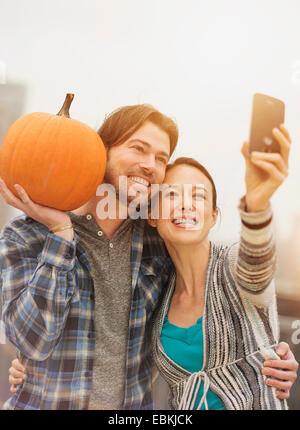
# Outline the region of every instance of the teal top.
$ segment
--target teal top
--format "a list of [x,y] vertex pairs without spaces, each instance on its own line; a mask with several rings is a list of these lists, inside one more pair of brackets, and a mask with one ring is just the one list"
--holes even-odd
[[[197,321],[197,323],[187,328],[179,327],[170,323],[166,315],[161,334],[161,342],[166,353],[173,361],[186,370],[192,373],[200,371],[203,366],[203,341],[202,318],[201,316]],[[225,410],[226,408],[217,395],[213,391],[208,390],[206,398],[209,410]],[[196,410],[203,395],[204,383],[202,383],[197,396],[194,409]],[[200,410],[205,409],[205,405],[203,401]]]

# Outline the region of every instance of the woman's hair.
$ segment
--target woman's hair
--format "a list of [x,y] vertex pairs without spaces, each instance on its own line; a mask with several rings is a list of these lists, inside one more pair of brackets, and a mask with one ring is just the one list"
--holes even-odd
[[199,170],[208,178],[212,185],[213,195],[213,210],[217,210],[217,194],[215,185],[213,180],[210,174],[205,167],[196,160],[192,158],[185,157],[181,157],[176,159],[173,163],[167,165],[166,169],[166,173],[171,169],[176,166],[181,165],[187,165],[192,166],[198,169]]
[[108,116],[105,119],[101,127],[99,128],[98,133],[102,140],[106,148],[107,148],[124,143],[136,131],[147,121],[150,121],[168,134],[170,141],[170,157],[176,148],[178,137],[178,128],[175,122],[170,118],[160,112],[151,105],[144,104],[135,105],[122,107],[114,111]]

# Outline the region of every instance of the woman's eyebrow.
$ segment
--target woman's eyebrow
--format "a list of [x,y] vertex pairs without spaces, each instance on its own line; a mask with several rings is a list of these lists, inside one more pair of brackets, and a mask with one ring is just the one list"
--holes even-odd
[[182,189],[185,187],[183,186],[192,186],[194,192],[201,191],[205,191],[203,192],[207,193],[207,191],[204,184],[168,184],[164,183],[164,188],[165,186],[167,190],[172,189],[176,189],[178,190],[179,188]]
[[204,184],[196,184],[195,186],[194,184],[195,191],[204,191],[206,194],[207,192],[206,188]]
[[177,188],[182,187],[178,184],[174,184],[168,185],[170,184],[163,183],[162,185],[168,190],[173,188],[174,189],[179,189]]

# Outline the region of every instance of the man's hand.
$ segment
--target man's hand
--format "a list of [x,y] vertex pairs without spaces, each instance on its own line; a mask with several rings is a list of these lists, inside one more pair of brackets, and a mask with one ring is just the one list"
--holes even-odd
[[271,197],[286,178],[288,174],[288,163],[291,143],[291,139],[287,130],[282,123],[279,130],[278,128],[273,129],[273,135],[279,144],[280,146],[280,153],[275,153],[253,152],[249,156],[249,142],[244,142],[242,149],[242,153],[245,159],[246,165],[246,172],[245,176],[246,188],[246,200],[247,210],[250,212],[255,212],[267,209]]
[[[264,367],[262,370],[263,375],[271,377],[265,380],[265,383],[270,386],[277,387],[276,394],[279,399],[288,399],[290,396],[290,390],[297,378],[297,373],[299,365],[294,356],[288,344],[284,342],[280,342],[275,352],[281,357],[281,360],[269,360],[264,363]],[[15,394],[16,390],[16,386],[22,384],[26,377],[25,369],[18,359],[12,360],[12,366],[9,370],[9,383],[11,384],[10,391]]]
[[15,188],[17,193],[19,197],[17,197],[9,190],[4,181],[0,177],[0,192],[6,203],[24,212],[28,216],[49,228],[49,230],[67,225],[72,224],[69,216],[66,212],[62,211],[35,203],[31,200],[23,188],[19,185],[15,183]]
[[280,342],[275,352],[280,356],[281,360],[268,360],[264,362],[264,366],[262,370],[263,375],[271,377],[265,380],[265,383],[270,386],[277,388],[276,393],[277,398],[282,399],[288,399],[290,396],[290,390],[294,383],[297,378],[297,373],[299,365],[294,356],[288,344],[284,342]]
[[10,391],[14,394],[17,390],[16,386],[22,384],[24,381],[26,377],[25,368],[20,362],[17,358],[12,361],[12,367],[10,367],[9,372],[9,383],[11,384]]

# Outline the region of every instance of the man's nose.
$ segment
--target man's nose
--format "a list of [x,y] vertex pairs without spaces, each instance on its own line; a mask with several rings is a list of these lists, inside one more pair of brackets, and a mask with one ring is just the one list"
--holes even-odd
[[143,168],[147,170],[152,172],[155,171],[156,168],[155,157],[151,155],[146,156],[148,157],[144,157],[144,158],[140,163],[141,168]]

